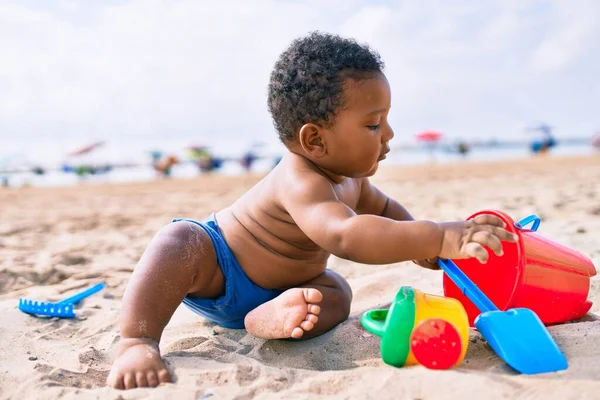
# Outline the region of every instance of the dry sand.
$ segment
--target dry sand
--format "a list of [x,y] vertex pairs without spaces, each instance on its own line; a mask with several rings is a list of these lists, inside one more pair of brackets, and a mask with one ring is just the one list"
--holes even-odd
[[[177,382],[156,388],[122,392],[104,387],[115,343],[120,339],[117,324],[120,299],[134,265],[155,232],[174,217],[204,218],[208,213],[231,203],[261,177],[253,176],[231,178],[205,176],[197,179],[121,185],[86,185],[61,189],[31,188],[0,190],[0,399],[107,399],[336,398],[379,399],[521,398],[600,399],[600,322],[593,313],[600,311],[600,278],[593,277],[590,297],[596,304],[582,321],[551,327],[550,331],[564,351],[571,365],[567,371],[535,376],[518,375],[505,365],[473,332],[467,357],[461,366],[447,371],[432,371],[419,366],[399,369],[384,365],[379,356],[379,339],[363,331],[358,318],[365,310],[387,306],[401,285],[411,285],[431,294],[442,294],[441,272],[424,270],[409,263],[380,266],[362,265],[334,258],[329,265],[347,278],[355,294],[350,319],[322,337],[300,342],[261,340],[248,336],[244,330],[228,330],[207,322],[184,307],[179,308],[166,330],[160,347],[171,369],[175,371]],[[517,219],[535,212],[544,219],[539,232],[590,256],[596,266],[600,266],[600,156],[583,158],[540,158],[515,162],[386,168],[373,179],[384,191],[404,204],[416,217],[436,220],[463,219],[477,210],[491,208],[504,210]],[[54,301],[101,280],[109,287],[83,302],[72,321],[31,317],[17,310],[18,297]]]

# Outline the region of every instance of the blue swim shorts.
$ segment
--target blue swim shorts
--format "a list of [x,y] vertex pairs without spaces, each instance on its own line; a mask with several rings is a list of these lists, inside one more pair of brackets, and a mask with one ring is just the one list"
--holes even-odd
[[209,218],[201,222],[190,219],[173,219],[173,222],[186,221],[196,224],[206,231],[211,239],[217,256],[217,260],[224,276],[225,286],[225,292],[221,297],[214,299],[205,299],[187,296],[183,299],[183,303],[194,312],[224,327],[238,329],[244,328],[244,319],[247,314],[258,306],[271,300],[280,295],[284,291],[265,289],[252,282],[242,269],[225,240],[217,224],[214,213]]

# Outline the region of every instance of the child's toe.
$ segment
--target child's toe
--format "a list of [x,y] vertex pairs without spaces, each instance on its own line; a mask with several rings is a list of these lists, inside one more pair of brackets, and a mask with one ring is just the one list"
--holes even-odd
[[317,315],[319,314],[321,310],[320,306],[314,304],[310,304],[308,307],[308,313],[312,314]]
[[123,376],[121,374],[115,373],[111,371],[107,379],[107,383],[109,386],[119,390],[124,390],[125,388],[123,380]]
[[169,372],[165,369],[164,368],[160,370],[158,374],[159,381],[162,383],[168,383],[172,382]]
[[159,382],[158,377],[155,371],[152,370],[147,373],[147,380],[149,387],[155,387],[159,385]]
[[128,389],[132,389],[136,387],[135,375],[132,373],[126,373],[123,380],[124,380],[125,389],[130,390]]
[[322,294],[319,290],[311,288],[304,288],[303,291],[304,296],[304,300],[308,303],[316,303],[320,302],[323,298]]
[[313,329],[314,327],[314,323],[310,321],[308,321],[304,320],[300,325],[300,326],[304,331],[308,331]]
[[316,315],[312,314],[308,314],[305,319],[307,321],[309,321],[313,323],[314,324],[316,324],[318,320],[318,317]]
[[297,339],[301,338],[303,335],[304,331],[302,328],[298,327],[297,327],[293,329],[291,335],[292,338]]
[[143,372],[137,372],[136,375],[136,383],[138,388],[144,387],[148,387],[148,383],[146,374]]

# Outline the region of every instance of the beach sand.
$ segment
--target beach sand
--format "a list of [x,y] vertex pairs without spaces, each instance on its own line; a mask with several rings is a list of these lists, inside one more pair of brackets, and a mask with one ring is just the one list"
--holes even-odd
[[[569,370],[533,376],[518,375],[499,359],[474,331],[466,358],[460,366],[446,371],[432,371],[419,366],[399,369],[384,365],[379,355],[379,338],[369,334],[360,326],[360,315],[368,309],[387,307],[401,285],[409,285],[431,294],[442,294],[442,272],[425,270],[410,263],[376,266],[362,265],[333,257],[329,266],[347,278],[355,294],[350,319],[321,337],[305,341],[266,341],[251,337],[243,330],[230,330],[208,323],[181,305],[163,334],[161,349],[178,382],[157,388],[117,391],[104,386],[119,333],[117,323],[121,297],[135,264],[154,233],[174,217],[201,218],[233,201],[256,182],[261,176],[222,177],[205,175],[194,179],[111,185],[83,185],[65,188],[0,189],[0,399],[232,399],[315,399],[319,398],[396,399],[521,398],[600,399],[600,316],[600,277],[594,276],[589,298],[595,302],[591,312],[581,320],[548,328],[568,358]],[[533,213],[543,218],[539,233],[586,254],[600,267],[600,157],[568,158],[547,157],[498,163],[469,163],[383,168],[372,180],[387,194],[399,200],[416,218],[440,221],[465,218],[481,209],[500,209],[518,219]],[[55,301],[102,280],[108,288],[84,301],[76,310],[77,319],[50,319],[33,317],[17,310],[18,297]]]

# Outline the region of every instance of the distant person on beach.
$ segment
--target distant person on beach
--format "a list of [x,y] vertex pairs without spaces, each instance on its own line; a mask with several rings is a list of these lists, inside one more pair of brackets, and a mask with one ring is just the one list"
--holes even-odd
[[535,154],[539,155],[543,155],[548,153],[550,149],[556,146],[557,142],[552,133],[552,127],[546,124],[542,124],[534,129],[534,130],[542,132],[543,137],[541,139],[535,140],[530,144],[531,151]]
[[179,163],[179,161],[177,157],[173,155],[169,155],[163,158],[159,158],[153,161],[153,167],[155,170],[158,177],[167,178],[171,176],[172,169],[175,165]]
[[190,146],[188,149],[191,158],[195,163],[199,169],[202,173],[207,173],[215,171],[221,168],[223,163],[223,159],[214,155],[207,147],[203,146]]
[[130,279],[122,301],[120,328],[121,337],[107,383],[117,388],[147,387],[172,380],[159,351],[159,343],[165,327],[181,303],[208,320],[228,328],[243,328],[256,337],[268,339],[305,339],[323,334],[348,318],[352,297],[350,286],[343,277],[326,267],[330,254],[360,263],[378,265],[413,260],[422,267],[436,269],[436,257],[458,259],[474,257],[484,264],[489,256],[486,245],[497,255],[502,255],[502,241],[516,241],[516,237],[504,229],[500,219],[490,215],[481,215],[472,220],[440,223],[414,219],[405,208],[372,185],[369,180],[389,151],[389,141],[395,136],[388,122],[392,94],[379,55],[368,47],[335,35],[313,33],[292,42],[275,64],[268,87],[268,107],[281,140],[289,151],[270,173],[234,203],[203,220],[175,219],[156,234],[143,254]]
[[457,145],[457,150],[460,155],[464,157],[469,153],[470,149],[470,147],[468,143],[464,141],[459,141],[459,143]]
[[242,167],[247,173],[251,171],[252,167],[255,162],[259,158],[252,150],[248,150],[250,151],[245,152],[241,158],[240,163]]
[[600,132],[597,132],[592,139],[591,143],[593,147],[594,147],[598,150],[600,150]]

